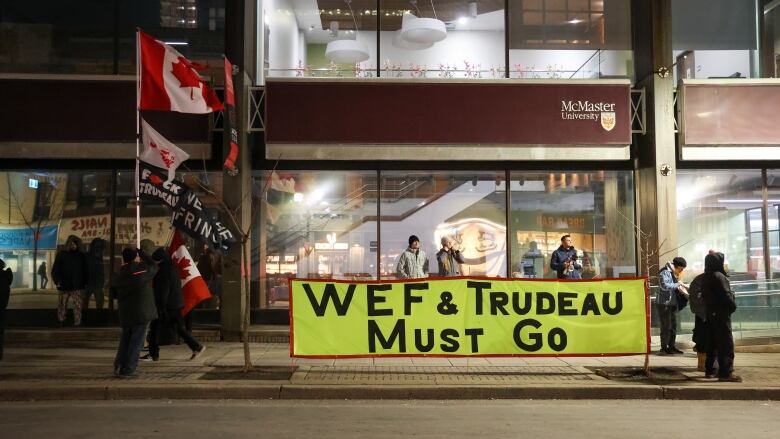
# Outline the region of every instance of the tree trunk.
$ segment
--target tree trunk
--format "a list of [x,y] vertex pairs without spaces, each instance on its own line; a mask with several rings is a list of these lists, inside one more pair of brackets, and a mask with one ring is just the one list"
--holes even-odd
[[243,286],[245,303],[243,312],[244,312],[241,326],[244,356],[244,372],[249,372],[252,368],[251,355],[249,345],[250,308],[251,298],[250,288],[251,284],[249,279],[249,267],[247,255],[247,249],[248,236],[243,236],[241,242],[241,274]]

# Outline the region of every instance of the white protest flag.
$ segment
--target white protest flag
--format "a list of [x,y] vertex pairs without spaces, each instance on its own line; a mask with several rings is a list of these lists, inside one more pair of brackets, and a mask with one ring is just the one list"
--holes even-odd
[[168,182],[172,181],[175,177],[175,173],[178,166],[190,157],[187,153],[166,139],[149,125],[143,118],[141,121],[142,126],[144,150],[140,157],[141,160],[152,165],[168,170]]

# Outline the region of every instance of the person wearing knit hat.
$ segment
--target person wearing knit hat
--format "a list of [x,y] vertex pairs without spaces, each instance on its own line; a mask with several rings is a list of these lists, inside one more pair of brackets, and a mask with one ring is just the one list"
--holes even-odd
[[423,278],[428,277],[429,269],[429,263],[426,255],[424,251],[420,249],[420,239],[415,235],[411,235],[408,239],[409,246],[399,257],[396,269],[396,274],[399,279],[406,279]]

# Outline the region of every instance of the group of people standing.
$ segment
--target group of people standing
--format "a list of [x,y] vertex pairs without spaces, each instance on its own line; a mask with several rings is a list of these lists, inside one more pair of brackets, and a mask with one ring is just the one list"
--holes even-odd
[[[96,238],[92,240],[86,253],[82,251],[82,240],[71,234],[67,239],[63,250],[59,251],[56,256],[51,271],[52,280],[58,291],[58,299],[57,318],[61,325],[66,319],[68,304],[73,303],[74,326],[81,326],[82,310],[88,307],[91,298],[94,297],[96,309],[103,309],[104,299],[105,275],[103,257],[106,241],[100,238]],[[41,278],[41,288],[45,288],[48,282],[45,263],[44,261],[38,269],[38,274]]]
[[662,355],[683,354],[675,345],[677,318],[677,313],[689,303],[695,316],[693,336],[699,361],[699,370],[705,372],[705,378],[717,378],[721,381],[742,382],[741,377],[733,373],[734,357],[734,344],[731,326],[731,315],[736,311],[737,307],[725,267],[725,255],[712,249],[704,258],[704,273],[696,276],[688,286],[681,281],[683,272],[687,266],[686,259],[677,256],[659,271],[659,290],[656,301],[661,327],[661,348],[658,353]]
[[[112,280],[119,306],[119,318],[122,331],[114,363],[114,375],[118,377],[135,377],[139,360],[158,361],[160,352],[159,336],[164,325],[171,325],[192,351],[190,359],[194,359],[205,351],[205,346],[198,342],[185,327],[181,311],[184,306],[181,282],[178,270],[168,254],[163,248],[156,249],[150,257],[144,250],[125,248],[122,252],[123,264]],[[147,325],[149,329],[149,353],[141,358],[141,352],[146,336]]]
[[[405,279],[424,278],[429,276],[429,262],[425,253],[420,247],[420,240],[416,235],[411,235],[408,239],[408,247],[401,255],[398,260],[396,268],[396,274],[399,279]],[[441,249],[436,254],[438,269],[437,275],[441,277],[462,276],[462,265],[466,262],[454,239],[449,236],[443,236],[440,241],[441,243]]]

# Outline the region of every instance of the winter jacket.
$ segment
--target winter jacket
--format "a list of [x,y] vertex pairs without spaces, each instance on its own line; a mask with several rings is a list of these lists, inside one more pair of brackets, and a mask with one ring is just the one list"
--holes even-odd
[[674,273],[672,264],[669,262],[658,272],[659,284],[659,290],[656,299],[656,304],[663,306],[678,307],[678,301],[677,292],[682,283],[678,281]]
[[401,255],[398,260],[396,271],[397,277],[402,279],[411,278],[423,278],[428,277],[429,269],[429,263],[424,251],[419,249],[417,250],[412,250],[411,248],[407,248]]
[[707,314],[707,319],[711,321],[730,321],[731,314],[735,312],[737,308],[734,295],[730,287],[730,283],[724,269],[724,255],[721,253],[710,254],[705,257],[705,272],[703,275],[703,280],[702,287]]
[[461,274],[459,264],[463,264],[465,261],[460,251],[448,251],[441,249],[436,255],[438,266],[438,276],[444,277],[453,276],[460,276]]
[[576,270],[581,270],[582,266],[577,261],[577,254],[576,250],[573,246],[566,249],[562,246],[561,246],[553,252],[550,262],[550,268],[556,271],[557,275],[557,278],[561,279],[572,278],[581,278],[580,272],[572,273],[565,273],[565,262],[570,260],[574,262],[572,267]]
[[103,254],[106,241],[100,238],[95,238],[90,242],[88,252],[86,256],[88,271],[87,288],[95,290],[102,290],[105,284],[105,279],[103,259]]
[[4,263],[0,262],[0,311],[5,310],[8,306],[10,295],[10,287],[13,280],[13,271],[9,268],[1,269],[4,267]]
[[160,260],[157,266],[157,272],[154,277],[153,282],[153,288],[155,301],[158,311],[167,311],[178,312],[184,305],[181,281],[177,267],[166,253],[157,251],[154,255],[154,260]]
[[132,262],[122,265],[112,280],[112,288],[115,288],[118,300],[120,325],[125,328],[147,323],[158,317],[151,282],[157,272],[157,266],[146,254],[141,252],[143,263]]
[[[57,253],[52,269],[52,279],[58,290],[63,291],[83,290],[86,287],[89,274],[87,264],[86,256],[80,252],[80,241],[76,236],[71,236],[66,240],[65,249]],[[67,250],[70,242],[74,241],[77,245],[76,251]]]

